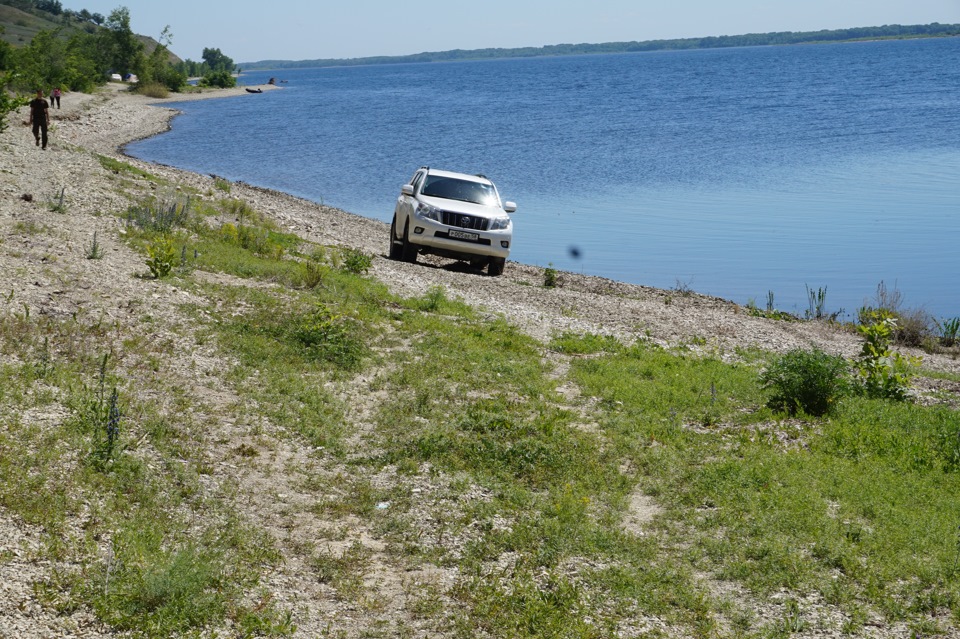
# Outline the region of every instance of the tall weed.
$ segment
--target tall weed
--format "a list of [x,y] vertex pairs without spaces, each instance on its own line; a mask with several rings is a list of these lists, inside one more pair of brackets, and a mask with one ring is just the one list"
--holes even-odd
[[63,187],[51,197],[48,206],[51,212],[60,213],[67,213],[67,206],[65,194],[65,187]]
[[808,300],[808,309],[804,312],[807,319],[835,321],[844,311],[842,308],[835,312],[828,313],[826,309],[827,291],[827,286],[814,290],[805,284]]
[[878,285],[873,305],[863,306],[858,312],[858,323],[862,325],[868,325],[877,323],[889,318],[895,320],[895,325],[892,332],[892,339],[894,343],[912,347],[923,347],[930,339],[936,322],[927,312],[921,309],[905,309],[903,305],[904,299],[903,293],[895,287],[890,290],[882,280]]
[[166,235],[161,235],[149,244],[147,248],[148,258],[146,262],[152,276],[156,279],[161,279],[167,276],[171,273],[177,258],[172,239]]
[[860,354],[854,364],[859,379],[861,391],[868,397],[891,399],[901,401],[906,399],[913,371],[919,364],[919,359],[905,356],[892,350],[891,345],[897,326],[897,320],[882,311],[878,320],[868,324],[857,325],[857,331],[864,340]]
[[104,254],[103,248],[98,241],[98,232],[94,231],[93,237],[91,243],[86,252],[86,259],[97,260],[102,258]]
[[95,468],[103,470],[115,459],[120,441],[120,431],[122,414],[119,399],[119,393],[115,385],[108,394],[107,388],[108,380],[107,370],[109,355],[105,354],[101,357],[96,387],[83,392],[77,403],[72,421],[73,426],[82,433],[89,434],[91,443],[89,458]]
[[940,333],[940,341],[943,346],[950,347],[956,345],[960,336],[960,317],[955,317],[951,318],[944,318],[937,323]]
[[170,201],[164,202],[155,198],[151,198],[129,208],[126,217],[127,226],[139,228],[140,230],[166,234],[177,228],[186,226],[190,217],[191,207],[191,197],[177,198]]

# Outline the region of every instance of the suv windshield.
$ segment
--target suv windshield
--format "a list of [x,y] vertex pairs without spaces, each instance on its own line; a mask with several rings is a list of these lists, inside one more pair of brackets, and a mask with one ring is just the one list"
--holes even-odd
[[498,201],[495,189],[492,185],[449,177],[433,176],[428,175],[420,195],[474,203],[482,205],[497,205]]

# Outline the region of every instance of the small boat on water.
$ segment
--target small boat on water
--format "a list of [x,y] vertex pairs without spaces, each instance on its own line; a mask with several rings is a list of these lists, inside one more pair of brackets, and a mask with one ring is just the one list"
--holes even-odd
[[263,92],[261,88],[252,89],[252,88],[247,87],[246,90],[249,93],[261,93]]

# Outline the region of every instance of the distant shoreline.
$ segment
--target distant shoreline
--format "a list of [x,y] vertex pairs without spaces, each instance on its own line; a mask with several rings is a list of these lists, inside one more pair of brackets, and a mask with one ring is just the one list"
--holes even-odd
[[284,60],[264,60],[237,64],[246,71],[259,71],[289,69],[420,63],[578,55],[728,48],[751,46],[781,46],[803,44],[849,43],[882,40],[936,38],[960,36],[960,24],[931,23],[927,25],[886,25],[879,27],[865,27],[807,32],[777,32],[664,40],[546,45],[541,47],[461,49],[396,56],[379,56],[340,59]]

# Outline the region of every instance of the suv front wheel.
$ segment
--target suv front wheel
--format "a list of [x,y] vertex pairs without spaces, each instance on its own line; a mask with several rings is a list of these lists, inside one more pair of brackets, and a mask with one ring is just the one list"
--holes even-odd
[[418,251],[416,246],[409,241],[409,220],[407,220],[405,224],[401,252],[401,259],[406,262],[415,263],[417,259],[417,255]]
[[504,258],[496,258],[494,257],[489,260],[487,267],[488,276],[500,276],[504,271],[506,259]]
[[390,233],[389,256],[390,260],[402,260],[403,241],[397,239],[396,228],[396,216],[394,216],[391,224]]

